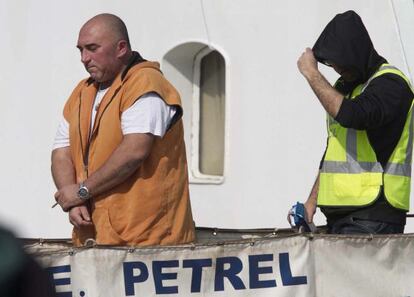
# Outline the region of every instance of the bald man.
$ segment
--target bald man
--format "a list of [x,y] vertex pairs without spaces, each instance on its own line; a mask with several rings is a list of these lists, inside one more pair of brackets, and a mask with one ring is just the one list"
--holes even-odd
[[162,75],[158,63],[144,60],[138,53],[131,50],[127,29],[124,23],[119,17],[109,14],[100,14],[87,21],[80,30],[77,44],[81,57],[81,61],[89,75],[76,86],[65,105],[62,119],[57,132],[52,153],[52,175],[57,188],[55,199],[64,211],[69,213],[69,220],[74,226],[72,237],[75,245],[83,245],[88,238],[94,239],[97,244],[114,245],[172,245],[193,242],[195,234],[189,198],[187,166],[183,136],[182,111],[180,97],[177,91]]

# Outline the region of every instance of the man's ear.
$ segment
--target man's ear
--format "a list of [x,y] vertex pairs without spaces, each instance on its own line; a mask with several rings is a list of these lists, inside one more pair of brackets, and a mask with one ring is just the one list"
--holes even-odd
[[117,58],[123,58],[126,54],[128,50],[128,45],[127,41],[123,40],[119,40],[117,44]]

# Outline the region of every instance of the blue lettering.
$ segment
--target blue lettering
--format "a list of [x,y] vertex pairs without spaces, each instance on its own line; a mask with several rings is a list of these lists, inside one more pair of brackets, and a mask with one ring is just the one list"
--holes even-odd
[[307,284],[307,277],[305,276],[299,276],[293,277],[291,271],[289,258],[289,254],[287,253],[280,253],[279,256],[279,263],[282,282],[284,286],[288,286],[297,285]]
[[186,268],[192,268],[191,292],[192,293],[196,293],[201,291],[202,267],[211,267],[212,265],[212,259],[190,259],[188,260],[183,260],[183,267]]
[[[55,279],[54,276],[55,274],[72,272],[71,271],[71,266],[69,265],[66,265],[62,266],[58,266],[48,267],[46,270],[49,276],[49,278],[50,282],[56,286],[69,285],[71,284],[71,279],[69,278],[63,278]],[[72,297],[72,292],[68,291],[70,292],[57,292],[56,295],[58,297]]]
[[263,267],[259,267],[259,262],[268,261],[273,261],[273,254],[264,254],[260,255],[249,255],[249,282],[250,288],[254,289],[259,288],[263,288],[276,287],[276,280],[267,280],[259,281],[259,274],[268,274],[273,272],[273,268],[271,266]]
[[[242,262],[239,258],[235,257],[222,257],[216,259],[215,287],[215,291],[224,291],[224,278],[227,278],[235,289],[238,290],[244,289],[246,288],[241,279],[237,276],[242,270],[243,266]],[[224,270],[224,264],[229,264],[230,266],[228,269]]]
[[[125,290],[125,295],[128,296],[134,296],[135,294],[135,290],[134,285],[135,283],[144,282],[148,279],[148,269],[144,262],[124,262],[123,265],[124,278]],[[135,269],[140,269],[140,274],[138,275],[134,275],[134,270],[137,270]]]
[[178,286],[163,286],[163,280],[173,279],[177,279],[177,273],[162,273],[162,269],[165,267],[178,267],[179,265],[179,261],[177,260],[172,260],[168,261],[153,261],[152,266],[153,270],[153,274],[156,292],[156,294],[177,294],[178,292]]

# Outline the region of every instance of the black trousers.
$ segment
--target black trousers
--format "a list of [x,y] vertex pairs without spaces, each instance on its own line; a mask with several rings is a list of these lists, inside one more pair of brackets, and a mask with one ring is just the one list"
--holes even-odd
[[328,225],[328,233],[333,234],[399,234],[404,233],[404,225],[395,224],[377,221],[368,220],[356,218],[351,215],[335,221],[332,225]]

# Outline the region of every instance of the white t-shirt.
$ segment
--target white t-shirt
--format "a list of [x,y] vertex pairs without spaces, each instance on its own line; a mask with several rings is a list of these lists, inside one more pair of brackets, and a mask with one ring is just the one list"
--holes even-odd
[[109,87],[105,89],[99,89],[97,92],[94,102],[93,109],[92,107],[91,122],[90,131],[91,133],[94,125],[96,114],[99,108],[101,102],[104,96],[107,92],[109,89]]
[[[121,125],[123,135],[135,133],[150,133],[156,136],[163,137],[170,123],[176,112],[177,107],[168,105],[155,93],[149,93],[144,95],[130,107],[121,114]],[[58,127],[53,146],[53,149],[55,149],[69,146],[69,124],[63,116]],[[94,120],[100,103],[107,90],[108,89],[99,90],[96,96],[92,113],[91,127],[93,127]]]

